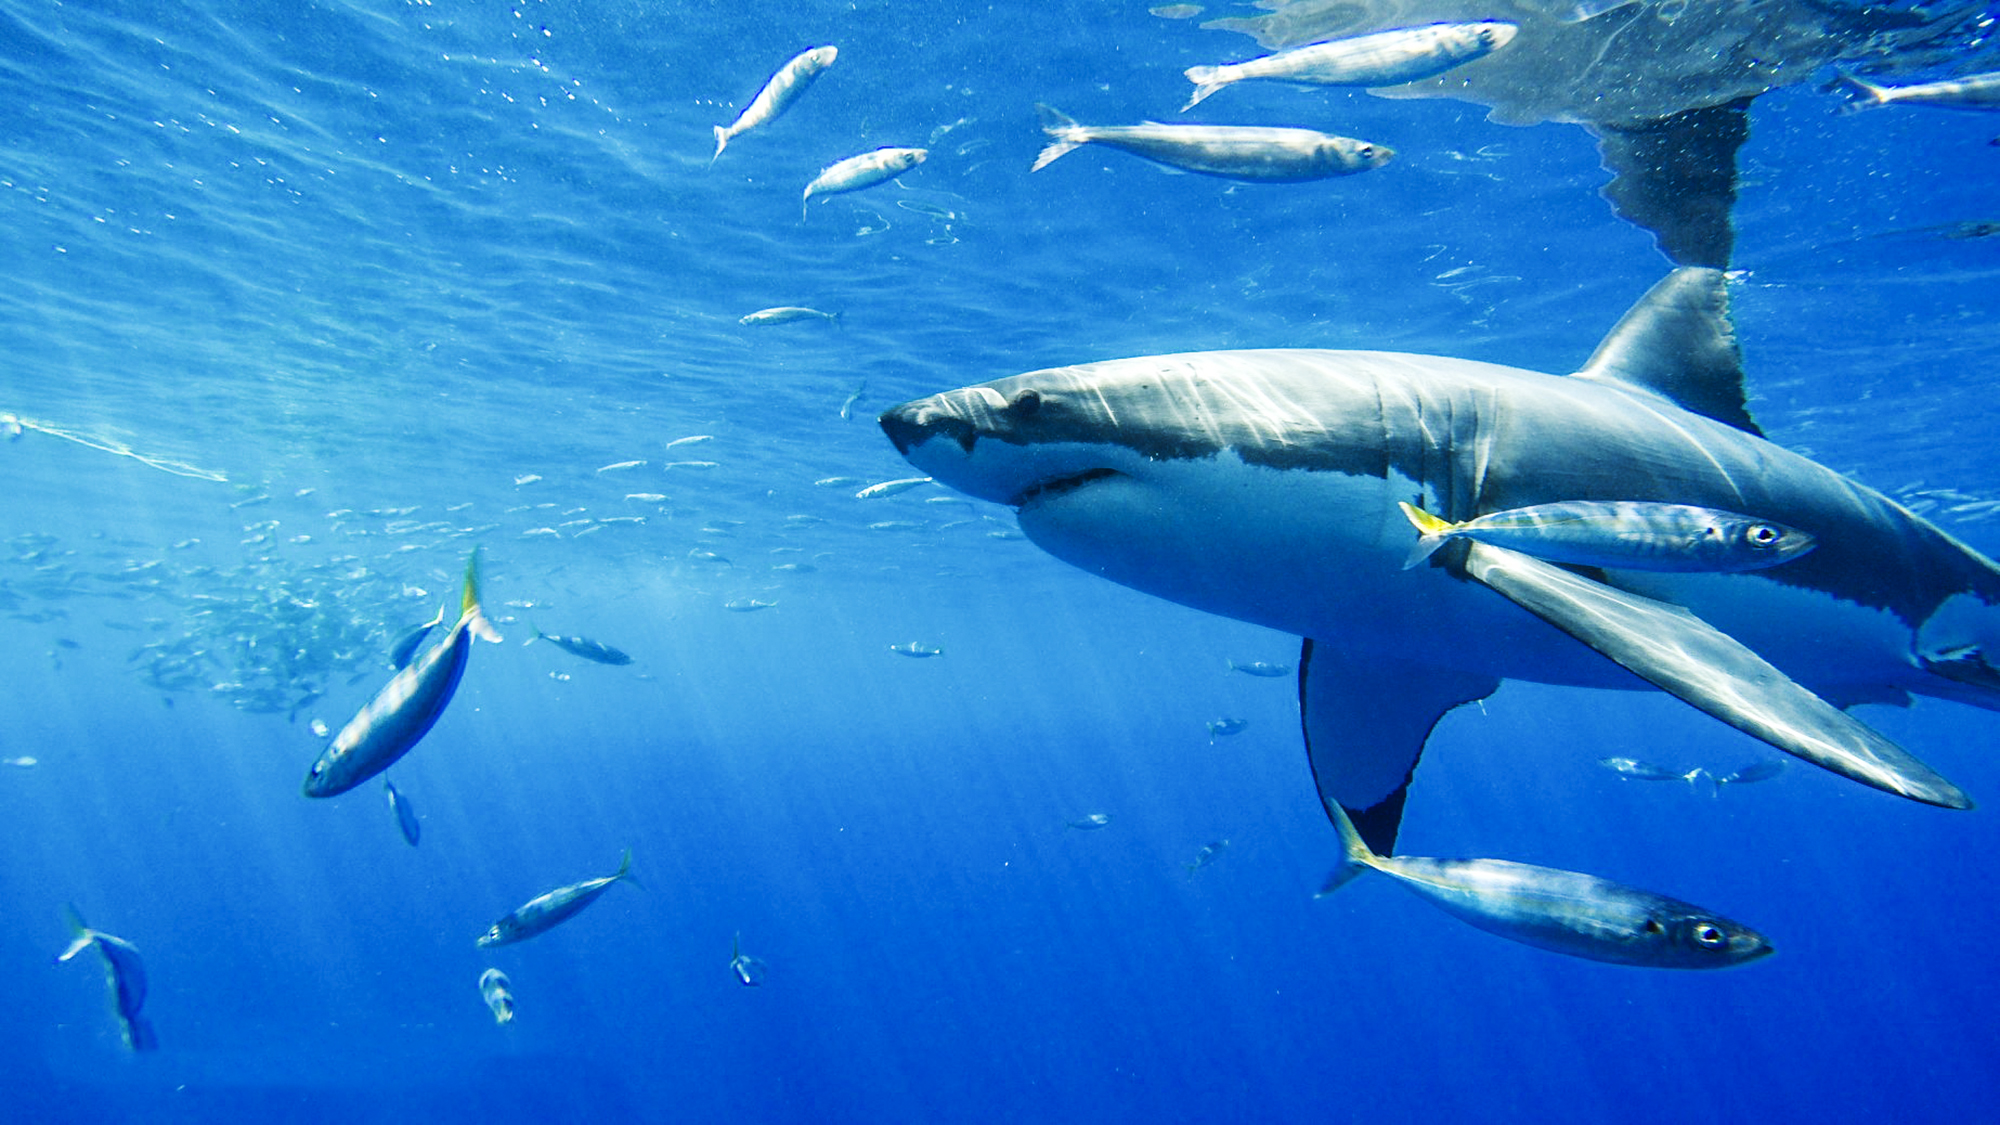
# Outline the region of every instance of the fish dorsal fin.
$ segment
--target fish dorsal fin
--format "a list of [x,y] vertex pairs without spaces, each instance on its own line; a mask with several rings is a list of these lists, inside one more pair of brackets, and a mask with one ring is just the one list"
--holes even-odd
[[1729,312],[1724,272],[1712,268],[1685,267],[1675,270],[1646,293],[1608,333],[1576,378],[1649,392],[1665,398],[1687,410],[1763,437],[1746,406],[1741,358]]

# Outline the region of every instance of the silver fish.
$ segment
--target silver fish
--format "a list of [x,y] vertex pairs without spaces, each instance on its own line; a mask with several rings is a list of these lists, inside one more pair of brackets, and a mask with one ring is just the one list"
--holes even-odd
[[1248,182],[1283,183],[1302,182],[1358,173],[1383,165],[1395,155],[1392,148],[1306,129],[1145,123],[1127,126],[1085,126],[1047,105],[1037,105],[1043,130],[1052,140],[1039,154],[1030,171],[1038,171],[1081,145],[1096,144],[1126,152],[1160,164],[1206,175]]
[[530,624],[535,634],[528,644],[537,639],[546,641],[568,653],[601,664],[620,666],[632,663],[632,657],[622,651],[601,642],[581,636],[560,636],[547,634]]
[[392,646],[390,657],[393,668],[399,671],[408,666],[417,649],[436,626],[442,623],[445,607],[441,606],[437,614],[429,621],[406,631]]
[[1536,505],[1483,515],[1453,524],[1402,501],[1398,504],[1421,535],[1403,568],[1416,567],[1453,538],[1466,538],[1516,550],[1551,562],[1619,569],[1692,573],[1732,573],[1770,568],[1811,551],[1818,543],[1813,535],[1772,521],[1715,509],[1679,504],[1627,502],[1566,502]]
[[906,478],[873,484],[856,492],[855,498],[865,500],[883,498],[896,495],[933,482],[933,477]]
[[416,745],[429,731],[452,698],[467,664],[474,635],[497,644],[502,638],[481,611],[478,586],[479,549],[475,548],[467,564],[461,603],[462,614],[444,640],[400,671],[343,727],[309,771],[302,790],[308,797],[328,797],[343,793],[382,772]]
[[827,45],[809,49],[794,57],[770,77],[751,102],[728,127],[714,127],[717,144],[710,166],[718,159],[729,141],[742,133],[771,121],[783,114],[837,58],[837,47]]
[[488,968],[480,976],[478,984],[482,998],[493,1014],[496,1024],[504,1025],[511,1022],[514,1016],[515,1005],[509,978],[497,968]]
[[918,658],[924,658],[941,656],[945,653],[942,649],[924,645],[917,642],[909,642],[901,645],[893,644],[888,646],[890,651],[909,657]]
[[839,413],[841,420],[846,421],[850,419],[854,408],[866,390],[866,381],[862,380],[842,403]]
[[1221,839],[1204,846],[1196,854],[1194,860],[1186,865],[1190,878],[1201,869],[1211,864],[1230,843],[1229,839]]
[[1399,85],[1435,76],[1485,56],[1512,41],[1518,29],[1513,23],[1485,21],[1470,23],[1443,23],[1387,30],[1364,35],[1308,44],[1235,64],[1189,67],[1184,74],[1196,88],[1183,113],[1230,83],[1260,78],[1300,84],[1373,88]]
[[418,846],[421,833],[421,828],[413,807],[403,795],[385,777],[384,786],[386,798],[395,816],[402,836],[411,847]]
[[1207,722],[1206,726],[1210,736],[1211,745],[1217,737],[1223,737],[1235,735],[1246,729],[1249,724],[1248,720],[1237,718],[1220,718]]
[[141,1012],[147,993],[147,978],[138,950],[124,939],[88,928],[73,904],[66,907],[66,918],[73,934],[73,940],[57,958],[58,963],[70,961],[86,949],[95,949],[104,959],[114,1015],[118,1021],[126,1047],[135,1051],[149,1051],[158,1048],[156,1033]]
[[1256,661],[1239,664],[1232,659],[1226,658],[1227,670],[1239,672],[1258,677],[1269,678],[1285,677],[1292,673],[1291,665]]
[[715,439],[712,435],[698,434],[686,436],[667,442],[664,448],[671,449],[709,442]]
[[840,316],[839,312],[829,313],[807,307],[789,306],[780,306],[755,311],[740,318],[739,323],[746,326],[771,326],[807,320],[820,320],[837,323]]
[[1842,85],[1857,96],[1843,110],[1848,112],[1894,104],[1905,104],[1987,111],[2000,111],[2000,72],[1989,72],[1952,79],[1902,86],[1883,86],[1847,73],[1841,75]]
[[756,957],[745,954],[740,950],[740,932],[732,937],[732,956],[729,966],[743,985],[755,987],[761,984],[766,968],[765,963]]
[[774,608],[779,603],[750,598],[733,599],[723,604],[725,609],[736,612],[752,612],[767,608]]
[[631,872],[631,852],[628,847],[624,853],[620,868],[612,875],[588,880],[556,889],[539,896],[497,921],[476,943],[481,949],[520,942],[541,934],[572,917],[590,904],[615,882],[623,881],[638,882]]
[[1069,828],[1083,830],[1094,830],[1107,826],[1111,821],[1110,815],[1105,813],[1091,813],[1078,820],[1065,822]]
[[1346,856],[1318,894],[1329,895],[1366,870],[1378,870],[1446,912],[1479,929],[1530,946],[1590,960],[1652,968],[1699,969],[1728,967],[1771,954],[1772,946],[1757,931],[1687,903],[1585,874],[1492,859],[1444,859],[1378,856],[1369,849],[1338,802],[1328,801],[1326,807],[1340,833]]
[[802,201],[802,220],[808,215],[807,206],[814,195],[826,195],[858,191],[890,180],[923,162],[928,156],[927,150],[919,148],[882,147],[870,152],[844,159],[824,169],[804,190]]

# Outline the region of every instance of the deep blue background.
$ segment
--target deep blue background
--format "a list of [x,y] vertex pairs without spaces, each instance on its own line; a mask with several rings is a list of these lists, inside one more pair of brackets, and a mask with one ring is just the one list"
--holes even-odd
[[[1645,235],[1608,214],[1594,145],[1576,126],[1498,127],[1469,104],[1244,85],[1202,107],[1198,120],[1314,126],[1395,146],[1392,165],[1348,181],[1252,189],[1085,148],[1030,177],[1038,99],[1091,123],[1171,117],[1189,65],[1254,54],[1251,41],[1117,2],[1031,5],[497,3],[79,4],[3,0],[0,19],[0,408],[32,423],[0,456],[0,717],[0,800],[0,1105],[10,1120],[1827,1120],[1960,1120],[1997,1104],[1991,812],[1924,809],[1802,767],[1718,798],[1620,779],[1594,763],[1607,754],[1727,770],[1769,752],[1668,699],[1513,685],[1439,728],[1401,840],[1412,854],[1494,856],[1590,871],[1703,903],[1769,933],[1779,956],[1728,974],[1653,974],[1553,957],[1466,928],[1381,880],[1313,901],[1335,849],[1300,752],[1291,682],[1227,673],[1224,658],[1292,662],[1297,640],[1164,605],[1068,570],[1003,532],[1010,514],[923,490],[867,504],[814,480],[908,475],[867,418],[902,398],[1035,367],[1119,355],[1256,344],[1427,350],[1565,372],[1665,266]],[[1758,417],[1776,439],[1876,485],[1994,551],[2000,242],[1970,224],[2000,221],[2000,118],[1899,109],[1849,116],[1808,86],[1761,98],[1745,155],[1736,304]],[[392,776],[423,816],[423,847],[406,847],[375,785],[326,803],[298,795],[319,719],[337,728],[387,676],[378,654],[448,595],[474,541],[508,644],[479,647],[453,708]],[[124,1053],[94,968],[58,965],[64,901],[144,951],[161,1051]],[[1934,704],[1864,715],[1989,804],[2000,799],[1991,715]],[[610,870],[631,846],[640,878],[547,937],[489,953],[472,938],[534,893]],[[712,134],[786,57],[829,41],[841,59],[786,119],[736,140],[711,170]],[[803,183],[832,160],[881,144],[928,144],[932,159],[900,184],[797,209]],[[322,698],[269,713],[232,705],[278,649]],[[525,640],[529,622],[629,650],[633,667],[597,667]],[[743,312],[793,302],[842,312],[843,326],[738,327]],[[488,964],[512,976],[519,1018],[496,1028],[474,986]],[[146,676],[164,645],[195,653],[201,682],[167,692]],[[753,991],[726,968],[734,932],[771,970]],[[923,662],[886,651],[912,639],[947,651]],[[1227,715],[1251,725],[1211,744],[1204,723]]]

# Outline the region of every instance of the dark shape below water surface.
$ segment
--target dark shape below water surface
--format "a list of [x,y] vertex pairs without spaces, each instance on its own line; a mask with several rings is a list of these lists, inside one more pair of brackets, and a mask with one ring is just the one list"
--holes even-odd
[[1595,4],[1583,10],[1572,0],[1264,0],[1265,15],[1207,21],[1204,28],[1242,32],[1272,50],[1394,27],[1472,19],[1502,19],[1519,28],[1506,48],[1434,78],[1373,91],[1388,98],[1453,98],[1488,106],[1491,120],[1516,126],[1556,120],[1583,125],[1596,137],[1612,181],[1603,191],[1617,215],[1653,233],[1663,253],[1677,264],[1727,268],[1735,241],[1730,215],[1737,188],[1736,156],[1746,138],[1749,103],[1765,91],[1810,81],[1827,66],[1851,57],[1905,69],[1945,60],[1976,34],[1982,5],[1966,0],[1927,6],[1846,5],[1815,0],[1765,0],[1759,3],[1685,5],[1679,12],[1655,3]]
[[396,818],[402,836],[410,846],[415,847],[419,844],[421,829],[416,813],[406,797],[401,794],[386,777],[384,783],[386,798]]

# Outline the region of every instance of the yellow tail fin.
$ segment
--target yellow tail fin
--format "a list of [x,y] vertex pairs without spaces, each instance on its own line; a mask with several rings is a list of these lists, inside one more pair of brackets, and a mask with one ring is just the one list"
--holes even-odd
[[1430,556],[1447,542],[1449,535],[1457,526],[1405,502],[1399,502],[1399,507],[1421,536],[1403,565],[1404,570],[1410,569],[1427,560]]

